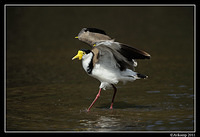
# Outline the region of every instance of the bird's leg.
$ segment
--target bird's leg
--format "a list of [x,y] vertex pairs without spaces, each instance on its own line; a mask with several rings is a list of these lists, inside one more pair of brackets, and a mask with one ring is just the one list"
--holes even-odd
[[87,110],[87,112],[89,112],[91,108],[99,97],[100,95],[101,89],[100,87],[98,94],[97,93],[96,97],[90,106]]
[[110,108],[111,109],[113,109],[113,105],[115,96],[117,91],[117,89],[112,83],[112,86],[114,90],[114,92],[111,105]]

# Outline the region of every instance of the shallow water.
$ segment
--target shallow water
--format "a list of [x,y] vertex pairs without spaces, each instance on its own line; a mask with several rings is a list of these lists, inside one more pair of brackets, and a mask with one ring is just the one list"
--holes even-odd
[[[95,88],[92,84],[90,90],[84,87],[76,88],[82,90],[75,92],[72,84],[68,85],[36,86],[33,90],[33,87],[16,88],[8,89],[7,92],[7,125],[9,130],[45,130],[78,131],[110,131],[114,130],[119,131],[144,131],[148,130],[152,131],[173,130],[180,130],[189,131],[194,130],[194,118],[193,107],[194,95],[188,88],[182,89],[178,87],[172,87],[165,90],[160,90],[160,93],[144,91],[129,84],[123,88],[119,88],[113,110],[109,110],[109,107],[111,99],[112,91],[108,90],[102,93],[101,96],[89,113],[85,111],[95,96]],[[141,92],[133,92],[138,90]]]
[[[9,7],[7,14],[7,28],[6,73],[6,97],[5,101],[6,109],[6,130],[9,131],[195,131],[195,115],[194,111],[195,95],[194,81],[193,26],[193,17],[192,8],[176,7],[172,8],[168,7],[120,7],[116,8],[112,7],[92,7],[88,8],[80,7],[53,7],[45,8],[39,7],[31,8],[23,7],[25,8]],[[138,60],[138,65],[136,71],[149,76],[148,79],[135,81],[124,85],[120,82],[117,86],[118,90],[115,100],[113,110],[108,110],[112,99],[113,90],[109,89],[101,92],[101,95],[88,114],[86,110],[97,94],[100,83],[87,75],[82,68],[80,61],[71,61],[71,58],[76,54],[78,49],[88,47],[74,38],[83,26],[95,27],[104,29],[118,41],[132,45],[131,43],[138,48],[143,49],[150,53],[153,57],[149,60]],[[93,14],[91,10],[100,16],[94,25],[88,20]],[[109,22],[116,13],[120,16],[113,19],[118,23],[111,26]],[[79,22],[84,14],[88,15],[80,26]],[[108,22],[102,22],[101,18],[106,18]],[[116,30],[116,28],[124,28]]]

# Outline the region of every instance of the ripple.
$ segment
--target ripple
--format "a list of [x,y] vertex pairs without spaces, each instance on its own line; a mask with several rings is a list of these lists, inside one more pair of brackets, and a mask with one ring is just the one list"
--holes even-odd
[[162,125],[163,123],[163,121],[159,120],[160,121],[156,121],[155,124],[158,125]]
[[177,98],[176,99],[181,97],[177,95],[179,94],[169,94],[167,95],[173,98]]
[[176,122],[172,121],[170,122],[168,123],[170,124],[176,124]]
[[185,85],[181,85],[177,87],[184,88],[188,86]]
[[148,125],[146,128],[146,130],[151,130],[156,126],[154,125]]
[[160,93],[160,91],[145,91],[148,93]]
[[183,93],[181,94],[166,94],[169,96],[173,98],[177,98],[175,99],[183,97],[190,98],[194,98],[194,94]]

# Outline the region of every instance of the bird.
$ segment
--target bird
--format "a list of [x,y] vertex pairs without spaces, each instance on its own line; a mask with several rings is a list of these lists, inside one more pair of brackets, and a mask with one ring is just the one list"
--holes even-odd
[[112,88],[115,90],[114,91],[110,107],[110,109],[113,109],[113,107],[115,96],[117,91],[116,84],[121,81],[121,82],[125,83],[128,81],[133,81],[137,79],[145,79],[149,76],[135,72],[135,68],[137,65],[137,63],[135,59],[149,59],[151,58],[150,54],[145,51],[137,49],[137,48],[121,43],[117,42],[105,33],[105,31],[100,29],[94,28],[83,28],[75,38],[76,38],[83,42],[87,44],[91,47],[91,50],[87,49],[82,49],[78,50],[78,53],[72,59],[72,60],[77,59],[82,60],[82,66],[88,75],[99,80],[100,82],[99,90],[95,98],[89,107],[88,106],[87,112],[89,112],[92,107],[99,97],[101,93],[102,89],[105,90],[108,88]]

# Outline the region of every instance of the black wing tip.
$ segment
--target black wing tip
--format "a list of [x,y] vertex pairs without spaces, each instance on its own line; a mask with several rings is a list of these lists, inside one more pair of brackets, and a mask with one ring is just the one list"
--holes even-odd
[[151,57],[152,56],[149,55],[145,56],[145,59],[151,59]]
[[102,34],[107,35],[105,31],[100,29],[94,28],[84,28],[86,33],[86,31],[97,33],[98,33]]
[[140,78],[145,79],[149,77],[146,75],[142,75],[144,74],[137,73],[137,76]]
[[151,57],[151,55],[146,52],[142,50],[140,50],[134,47],[126,45],[127,44],[120,43],[121,47],[121,53],[128,58],[133,59],[150,59]]

